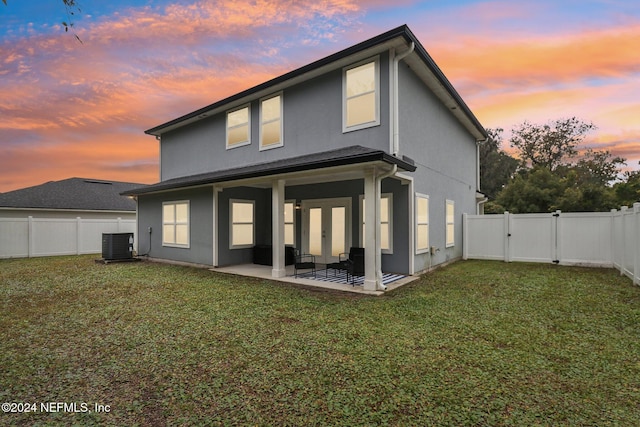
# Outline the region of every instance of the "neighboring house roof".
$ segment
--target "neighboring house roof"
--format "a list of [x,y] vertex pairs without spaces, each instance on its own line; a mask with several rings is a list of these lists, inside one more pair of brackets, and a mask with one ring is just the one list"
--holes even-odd
[[123,192],[124,195],[138,195],[156,192],[211,184],[243,179],[258,178],[278,174],[317,170],[331,167],[353,165],[374,162],[382,162],[392,165],[397,165],[399,169],[412,172],[417,168],[409,160],[399,159],[382,151],[358,146],[349,147],[318,153],[256,164],[248,166],[217,171],[172,179],[143,187]]
[[148,134],[158,136],[170,131],[203,119],[231,107],[245,102],[249,99],[264,95],[268,92],[273,92],[348,64],[341,61],[354,55],[367,52],[373,49],[377,49],[406,46],[414,43],[415,51],[404,59],[407,63],[434,93],[452,112],[477,140],[483,140],[488,138],[487,132],[412,32],[406,24],[380,35],[307,65],[200,109],[145,131]]
[[136,201],[119,194],[144,185],[139,183],[120,182],[78,178],[71,178],[65,180],[48,182],[43,184],[0,194],[0,208],[33,209],[85,210],[116,211],[136,211]]

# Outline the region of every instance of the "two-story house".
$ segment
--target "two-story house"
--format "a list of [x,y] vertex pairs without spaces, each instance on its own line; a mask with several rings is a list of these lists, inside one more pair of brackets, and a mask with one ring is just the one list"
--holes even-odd
[[411,275],[462,256],[462,213],[476,213],[479,184],[477,146],[488,134],[408,27],[402,26],[188,114],[148,130],[160,143],[160,182],[125,193],[137,197],[139,252],[151,257],[220,267],[252,262],[252,249],[257,245],[272,245],[272,277],[285,276],[285,245],[292,245],[301,253],[315,254],[317,263],[332,263],[352,246],[365,248],[364,290],[385,289],[380,280],[382,271]]

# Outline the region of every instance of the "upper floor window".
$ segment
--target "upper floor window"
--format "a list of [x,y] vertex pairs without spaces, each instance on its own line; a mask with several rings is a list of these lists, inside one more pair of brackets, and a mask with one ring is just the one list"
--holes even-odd
[[274,96],[262,99],[260,103],[260,150],[264,150],[283,146],[282,95],[281,93]]
[[250,144],[251,137],[250,136],[250,108],[248,105],[232,111],[227,112],[226,139],[226,148],[228,149]]
[[189,247],[189,201],[180,201],[178,202],[167,202],[163,203],[163,215],[162,219],[163,223],[162,240],[164,246]]
[[379,58],[375,58],[352,66],[344,69],[343,80],[343,132],[351,131],[373,126],[380,124],[380,117],[379,62]]
[[454,246],[455,240],[455,224],[454,205],[454,201],[450,200],[446,200],[446,247]]

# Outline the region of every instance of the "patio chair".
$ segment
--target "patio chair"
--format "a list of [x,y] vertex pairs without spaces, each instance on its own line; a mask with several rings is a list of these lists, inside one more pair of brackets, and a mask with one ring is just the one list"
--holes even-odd
[[349,253],[343,253],[339,254],[339,261],[336,263],[327,264],[327,270],[330,268],[336,270],[345,271],[347,275],[347,283],[351,275],[351,283],[355,286],[354,276],[364,276],[364,248],[356,247],[351,247]]
[[354,287],[355,285],[354,277],[356,276],[360,277],[365,275],[365,263],[364,248],[351,248],[347,262],[347,280],[349,280],[349,276],[351,276],[351,282]]
[[298,276],[298,270],[311,270],[311,274],[312,272],[315,279],[316,275],[316,267],[315,256],[310,254],[301,254],[296,256],[294,266],[294,277],[297,278]]

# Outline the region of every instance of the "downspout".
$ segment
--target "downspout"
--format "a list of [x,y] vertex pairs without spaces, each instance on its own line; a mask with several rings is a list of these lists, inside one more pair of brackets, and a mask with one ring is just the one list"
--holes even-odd
[[[488,139],[482,140],[476,140],[476,197],[478,193],[481,193],[481,181],[480,158],[480,145],[486,143]],[[480,214],[480,205],[484,204],[488,199],[486,196],[483,200],[479,201],[476,199],[476,214]]]
[[479,193],[481,190],[481,184],[480,157],[480,145],[485,143],[489,140],[485,139],[483,140],[476,140],[476,170],[477,174],[476,179],[476,189]]
[[[376,204],[376,225],[375,229],[376,235],[375,239],[376,245],[376,284],[377,290],[387,291],[387,286],[383,284],[382,280],[381,261],[381,252],[379,228],[380,210],[380,197],[377,197]],[[381,194],[381,183],[383,179],[395,175],[397,172],[398,168],[397,164],[394,164],[391,170],[376,176],[376,185],[378,196]]]
[[159,166],[158,171],[159,175],[159,181],[162,181],[162,152],[161,135],[155,135],[155,138],[158,142],[158,146]]
[[415,43],[411,42],[409,48],[401,54],[393,59],[393,98],[392,102],[393,120],[392,127],[393,125],[393,146],[392,155],[397,157],[399,153],[399,103],[398,86],[399,82],[398,75],[398,66],[399,62],[414,51],[415,47]]

